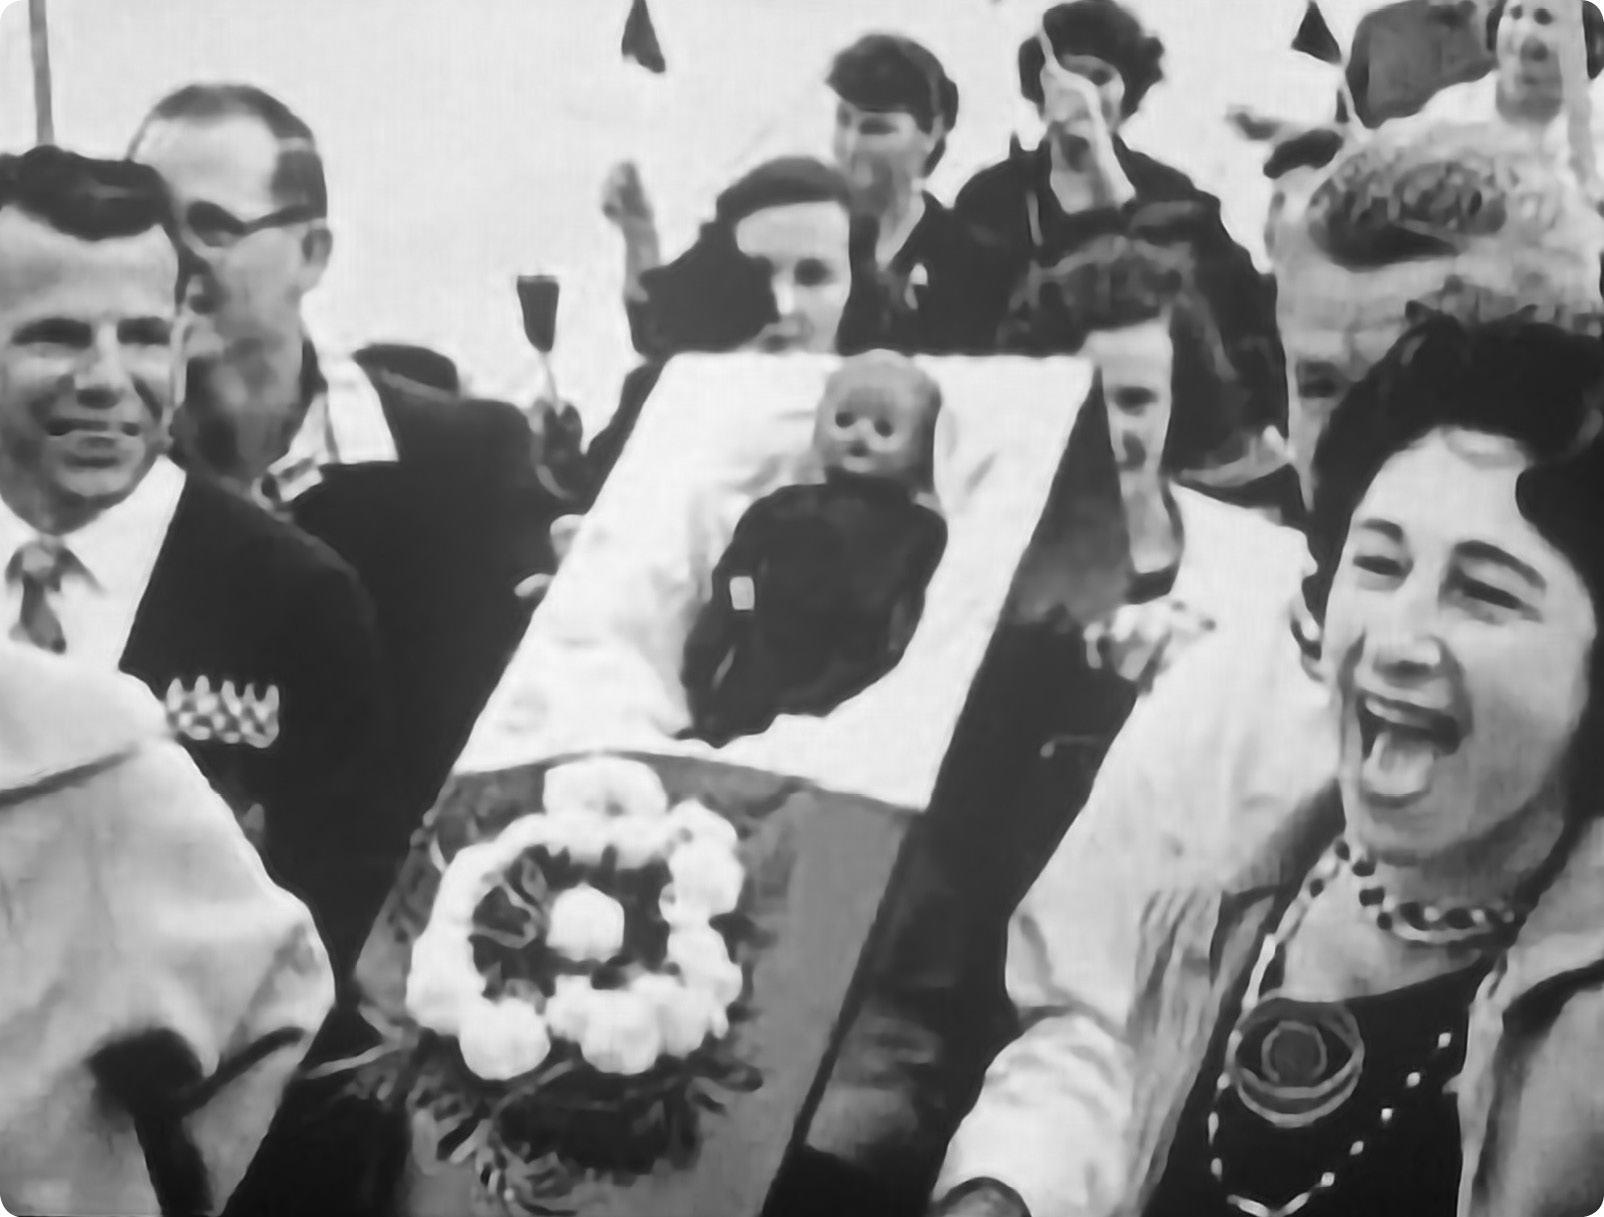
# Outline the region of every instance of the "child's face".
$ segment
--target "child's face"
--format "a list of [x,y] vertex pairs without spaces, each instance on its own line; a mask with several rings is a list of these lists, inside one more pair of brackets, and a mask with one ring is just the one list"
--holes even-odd
[[936,404],[933,396],[924,385],[831,385],[821,403],[816,423],[815,446],[826,468],[858,476],[881,477],[914,484],[928,477],[932,433]]

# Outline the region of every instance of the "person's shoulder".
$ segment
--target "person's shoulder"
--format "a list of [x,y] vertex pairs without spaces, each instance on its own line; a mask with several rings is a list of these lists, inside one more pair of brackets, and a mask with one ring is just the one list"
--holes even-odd
[[0,799],[34,786],[46,784],[74,772],[100,767],[168,738],[166,712],[141,682],[122,673],[103,671],[20,644],[0,639]]
[[951,210],[960,217],[972,221],[985,219],[996,207],[1013,202],[1027,189],[1032,176],[1033,162],[1029,153],[1015,152],[1006,158],[979,170],[959,189]]
[[1150,155],[1125,146],[1122,158],[1124,168],[1137,192],[1137,204],[1154,201],[1169,202],[1184,202],[1219,210],[1220,204],[1217,197],[1197,185],[1190,175],[1174,165]]
[[[510,403],[451,390],[404,376],[387,368],[375,367],[366,370],[379,396],[392,427],[396,432],[403,461],[413,452],[428,452],[428,443],[443,436],[486,443],[502,441],[510,432],[527,432],[528,425],[521,411]],[[427,437],[424,443],[408,444],[415,431]]]
[[294,583],[304,579],[334,580],[357,584],[357,575],[330,546],[234,492],[191,474],[188,479],[173,522],[182,543],[198,547],[195,559],[205,561],[218,576],[238,582],[282,591],[286,582]]

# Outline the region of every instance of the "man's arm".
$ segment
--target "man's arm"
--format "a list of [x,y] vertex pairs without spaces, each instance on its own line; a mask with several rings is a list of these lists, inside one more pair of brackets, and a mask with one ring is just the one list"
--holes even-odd
[[306,908],[273,884],[227,808],[176,744],[152,743],[98,777],[97,805],[109,813],[99,823],[99,871],[127,974],[143,989],[139,1002],[156,1031],[186,1044],[201,1081],[186,1090],[185,1126],[205,1166],[211,1203],[219,1208],[237,1186],[277,1111],[284,1088],[333,1002],[333,985],[328,961]]

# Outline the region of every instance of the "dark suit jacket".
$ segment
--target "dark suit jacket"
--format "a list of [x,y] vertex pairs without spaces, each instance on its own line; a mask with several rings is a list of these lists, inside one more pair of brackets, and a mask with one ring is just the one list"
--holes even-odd
[[263,811],[262,853],[277,880],[309,904],[333,952],[367,932],[346,896],[368,826],[360,789],[377,740],[386,692],[372,607],[351,569],[328,549],[228,491],[191,475],[185,485],[123,653],[121,667],[166,700],[174,682],[192,691],[202,677],[214,692],[226,681],[236,689],[278,690],[277,738],[246,742],[204,737],[207,727],[228,727],[233,716],[219,706],[195,723],[177,725],[191,757],[241,816],[256,805]]
[[399,453],[397,462],[327,467],[321,482],[293,501],[294,523],[335,550],[356,572],[375,605],[380,639],[391,676],[391,739],[379,779],[385,786],[390,809],[369,840],[371,853],[399,864],[411,830],[434,799],[527,626],[532,606],[514,590],[529,575],[553,570],[549,524],[563,509],[536,480],[530,427],[520,412],[503,402],[468,400],[369,366]]

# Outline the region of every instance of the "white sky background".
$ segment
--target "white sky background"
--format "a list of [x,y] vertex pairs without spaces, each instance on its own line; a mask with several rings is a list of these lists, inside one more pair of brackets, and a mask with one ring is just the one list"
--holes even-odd
[[[634,361],[620,304],[620,245],[597,206],[601,179],[620,157],[640,161],[671,256],[690,240],[719,188],[762,155],[827,149],[831,105],[821,79],[833,52],[872,28],[907,32],[935,50],[962,90],[961,117],[933,190],[947,199],[974,170],[1003,156],[1011,130],[1029,130],[1030,116],[1016,93],[1015,47],[1046,6],[1041,0],[649,0],[670,69],[660,78],[622,61],[618,46],[630,0],[50,0],[57,141],[79,151],[116,156],[148,106],[167,90],[195,79],[247,79],[280,95],[314,126],[328,160],[335,262],[310,311],[314,333],[343,346],[379,339],[418,341],[454,356],[474,383],[497,392],[528,382],[532,368],[512,285],[515,274],[550,270],[564,283],[556,362],[559,383],[594,426],[612,410],[619,381]],[[1329,112],[1333,71],[1286,50],[1303,12],[1303,0],[1134,0],[1133,6],[1166,41],[1168,81],[1153,92],[1128,133],[1135,146],[1175,163],[1222,197],[1239,239],[1256,248],[1269,191],[1259,172],[1260,154],[1225,128],[1223,110],[1238,102],[1312,118]],[[0,11],[0,150],[19,151],[34,140],[26,0]],[[1325,0],[1340,38],[1369,4],[1359,0]]]

